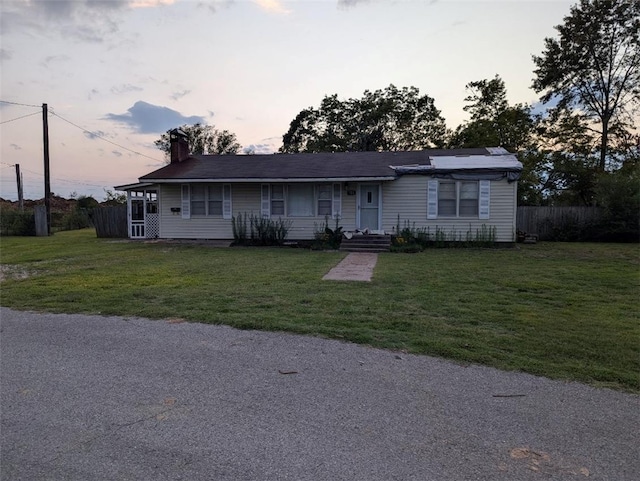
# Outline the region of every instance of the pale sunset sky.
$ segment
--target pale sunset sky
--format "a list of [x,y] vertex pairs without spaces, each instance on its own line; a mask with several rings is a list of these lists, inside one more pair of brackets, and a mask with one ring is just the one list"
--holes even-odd
[[31,0],[0,0],[0,198],[17,199],[14,163],[23,171],[25,199],[37,199],[43,196],[43,142],[41,104],[48,103],[52,192],[58,195],[91,195],[102,201],[105,188],[136,182],[138,177],[163,166],[163,154],[152,143],[169,128],[200,122],[235,132],[241,145],[261,155],[276,152],[293,118],[305,107],[318,107],[324,95],[337,94],[340,99],[360,98],[365,90],[414,86],[434,99],[451,130],[468,117],[463,110],[466,83],[500,75],[506,83],[510,102],[537,103],[538,95],[530,88],[534,67],[531,55],[542,53],[544,38],[553,35],[575,1],[549,0]]

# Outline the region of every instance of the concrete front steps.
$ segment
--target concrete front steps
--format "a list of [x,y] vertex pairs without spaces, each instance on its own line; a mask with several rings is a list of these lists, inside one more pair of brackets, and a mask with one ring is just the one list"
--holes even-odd
[[391,235],[370,235],[355,235],[350,239],[343,237],[339,250],[349,252],[387,252],[390,250],[391,242]]

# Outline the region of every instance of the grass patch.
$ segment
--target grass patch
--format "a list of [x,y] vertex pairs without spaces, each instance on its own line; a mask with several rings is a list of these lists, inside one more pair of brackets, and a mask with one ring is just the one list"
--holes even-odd
[[96,238],[92,230],[62,232],[48,238],[2,238],[0,261],[8,274],[2,284],[0,303],[7,307],[55,312],[140,316],[158,319],[177,318],[249,329],[280,330],[346,340],[373,346],[447,358],[632,391],[640,392],[640,308],[637,298],[640,291],[640,250],[634,244],[599,244],[541,243],[513,249],[437,249],[415,254],[380,254],[372,283],[321,281],[322,276],[343,257],[344,253],[275,248],[214,248],[202,245],[116,241]]

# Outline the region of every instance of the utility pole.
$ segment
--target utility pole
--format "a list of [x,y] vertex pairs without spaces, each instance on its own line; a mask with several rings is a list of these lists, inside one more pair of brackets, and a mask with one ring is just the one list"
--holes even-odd
[[20,170],[20,166],[19,164],[15,164],[17,187],[17,188],[19,207],[20,211],[23,212],[24,210],[23,189],[22,180],[22,176]]
[[50,178],[49,155],[48,121],[48,107],[46,103],[42,104],[43,124],[43,137],[44,159],[44,198],[46,214],[47,228],[47,235],[51,235],[51,201]]

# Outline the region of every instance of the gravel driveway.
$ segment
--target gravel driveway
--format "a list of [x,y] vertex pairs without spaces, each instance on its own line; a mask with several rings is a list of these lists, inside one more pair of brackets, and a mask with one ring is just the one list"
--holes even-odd
[[235,330],[228,327],[133,318],[28,313],[0,309],[1,480],[51,480],[428,480],[439,481],[490,480],[637,480],[639,471],[639,396],[476,366],[465,366],[429,357],[408,355],[334,341],[277,333]]

